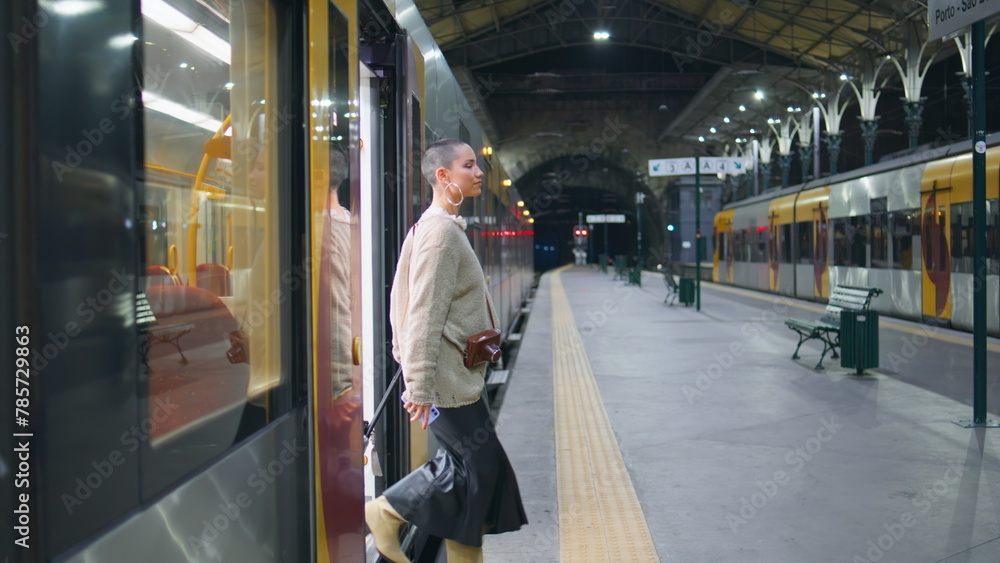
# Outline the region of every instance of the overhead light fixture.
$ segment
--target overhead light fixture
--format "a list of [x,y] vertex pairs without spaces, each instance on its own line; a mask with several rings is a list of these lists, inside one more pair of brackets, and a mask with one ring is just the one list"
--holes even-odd
[[850,78],[849,77],[846,73],[840,75],[840,80],[845,81],[846,81]]
[[738,109],[740,110],[738,111],[745,112],[746,110],[746,106],[744,105],[740,105]]
[[610,33],[606,31],[595,31],[593,35],[594,40],[608,40],[610,37]]
[[699,142],[705,142],[705,137],[703,136],[699,136]]
[[723,123],[730,123],[731,121],[729,117],[727,116],[728,117],[724,117],[723,121],[725,122]]
[[717,129],[715,127],[711,127],[710,130],[711,133],[717,133]]
[[517,204],[518,207],[523,207],[525,206],[525,202],[523,201],[518,201]]
[[512,180],[508,179],[506,179],[502,181],[503,186],[508,187],[512,186]]
[[163,0],[142,0],[142,14],[153,21],[166,28],[198,48],[228,65],[231,65],[231,48],[230,44],[211,31],[168,4]]
[[213,133],[217,131],[221,127],[222,122],[207,114],[193,110],[186,106],[159,96],[149,91],[142,91],[142,101],[145,109],[157,112],[202,128]]
[[764,100],[765,96],[764,92],[761,90],[757,90],[754,95],[755,99],[760,100]]
[[485,156],[491,156],[493,153],[493,149],[491,146],[487,146],[482,148],[482,154]]
[[104,8],[104,3],[96,0],[63,0],[58,2],[50,3],[52,11],[63,16],[79,16],[98,11]]

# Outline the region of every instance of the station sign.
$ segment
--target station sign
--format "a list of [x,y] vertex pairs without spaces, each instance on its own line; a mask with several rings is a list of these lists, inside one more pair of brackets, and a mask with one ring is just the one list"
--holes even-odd
[[586,222],[591,224],[606,223],[625,223],[625,215],[621,214],[610,214],[606,215],[602,214],[592,214],[590,215],[586,215]]
[[744,157],[703,157],[699,158],[700,170],[695,171],[696,159],[692,158],[654,159],[648,160],[650,177],[664,176],[689,175],[697,173],[716,174],[742,174],[746,173]]
[[1000,12],[1000,0],[929,0],[928,7],[928,18],[929,32],[928,41],[939,39],[959,31],[977,22]]

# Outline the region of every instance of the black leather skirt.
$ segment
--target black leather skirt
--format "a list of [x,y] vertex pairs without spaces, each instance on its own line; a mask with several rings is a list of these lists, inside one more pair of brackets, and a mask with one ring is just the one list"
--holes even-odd
[[384,496],[403,518],[429,534],[471,546],[482,546],[482,534],[495,534],[517,530],[527,522],[514,472],[497,437],[483,398],[475,403],[457,408],[440,408],[440,416],[429,426],[441,446],[436,456],[386,490]]

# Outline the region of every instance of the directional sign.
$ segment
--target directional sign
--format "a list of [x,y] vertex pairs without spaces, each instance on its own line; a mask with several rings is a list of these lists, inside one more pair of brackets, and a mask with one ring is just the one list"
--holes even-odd
[[[649,173],[651,177],[695,174],[695,158],[675,158],[673,159],[657,159],[649,160]],[[746,172],[744,159],[740,157],[701,157],[699,173],[716,174],[742,174]]]
[[929,0],[928,7],[929,41],[938,39],[955,32],[974,23],[1000,12],[1000,0]]
[[649,160],[649,174],[651,177],[658,176],[669,176],[691,174],[695,174],[695,158],[675,158],[671,159],[653,159]]
[[586,222],[591,224],[604,223],[625,223],[625,215],[619,214],[599,215],[595,215],[586,215]]

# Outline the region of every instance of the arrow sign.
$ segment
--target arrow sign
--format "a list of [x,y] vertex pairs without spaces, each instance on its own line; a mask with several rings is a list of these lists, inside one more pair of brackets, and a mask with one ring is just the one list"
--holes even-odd
[[[649,160],[649,177],[696,174],[694,158],[675,158],[673,159],[655,159]],[[744,159],[740,157],[701,157],[699,173],[722,174],[742,174],[746,172]]]
[[691,174],[695,173],[695,158],[674,158],[672,159],[653,159],[649,160],[649,174],[651,177],[660,176],[670,176]]

